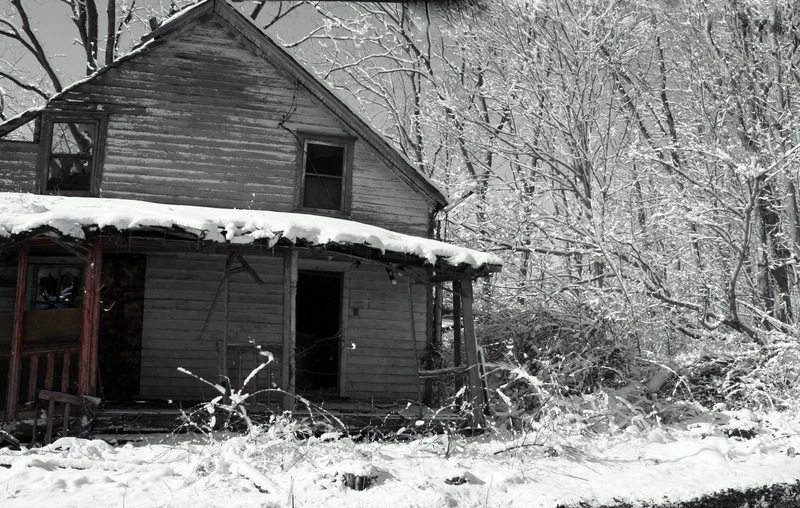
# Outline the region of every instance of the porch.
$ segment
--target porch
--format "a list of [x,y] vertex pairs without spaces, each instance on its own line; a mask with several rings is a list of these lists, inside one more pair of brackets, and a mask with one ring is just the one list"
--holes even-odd
[[[151,231],[148,235],[124,233],[95,235],[84,241],[36,237],[23,239],[3,248],[5,262],[0,264],[7,290],[13,284],[13,292],[0,293],[4,322],[12,324],[0,338],[0,373],[7,382],[3,395],[3,422],[32,422],[37,394],[42,390],[97,397],[103,401],[92,417],[91,433],[115,433],[174,430],[182,425],[184,412],[221,394],[216,386],[224,387],[226,397],[247,382],[250,392],[261,392],[249,401],[248,413],[263,419],[288,409],[301,418],[315,413],[297,402],[300,396],[321,403],[322,411],[352,427],[405,427],[411,419],[425,421],[424,402],[430,401],[430,380],[444,375],[452,380],[452,394],[465,385],[467,401],[475,401],[468,420],[480,422],[483,400],[471,312],[472,274],[446,275],[414,264],[402,256],[330,245],[325,249],[294,245],[238,246],[217,243],[201,245],[180,235]],[[442,284],[449,283],[457,309],[457,347],[466,349],[467,365],[448,370],[425,368],[424,352],[430,344],[440,341]],[[319,373],[300,353],[315,349],[317,339],[331,331],[300,328],[306,339],[298,338],[298,322],[326,299],[318,297],[321,290],[338,295],[331,305],[336,349],[323,349],[322,354],[335,354],[334,368]],[[57,286],[80,279],[81,298],[71,303],[56,296],[54,288],[41,295],[42,277],[57,278]],[[204,270],[219,269],[201,281],[187,269],[176,273],[162,263],[164,259],[182,261],[202,258]],[[363,325],[391,318],[392,312],[408,327],[388,333]],[[254,292],[264,297],[265,278],[274,277],[268,292],[277,304],[271,307],[263,298],[257,302],[260,312],[251,308]],[[177,397],[146,396],[149,385],[175,391]],[[439,412],[432,421],[466,420],[467,415]],[[187,291],[208,296],[195,305],[185,298]],[[366,308],[390,293],[392,297],[376,307],[374,318]],[[312,301],[304,303],[303,284],[311,284]],[[175,368],[188,364],[207,368],[182,372]],[[241,340],[258,329],[261,333],[259,340]],[[375,385],[375,392],[365,394],[362,386]],[[374,285],[380,284],[385,296],[376,296]],[[260,316],[243,324],[241,315]],[[170,331],[158,323],[178,323]],[[184,291],[168,301],[164,294]],[[350,345],[362,355],[363,360],[347,349]],[[104,337],[114,336],[113,348]],[[192,351],[185,349],[193,336]],[[171,277],[159,278],[159,270]],[[251,376],[260,364],[267,365]],[[387,380],[401,387],[392,389]]]

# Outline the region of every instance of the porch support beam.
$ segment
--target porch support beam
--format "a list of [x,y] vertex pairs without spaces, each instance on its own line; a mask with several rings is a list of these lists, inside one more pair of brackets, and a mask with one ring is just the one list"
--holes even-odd
[[25,242],[20,245],[18,256],[18,263],[11,343],[11,353],[9,367],[6,401],[6,420],[14,421],[18,395],[21,360],[21,344],[24,312],[25,308],[25,293],[27,274],[29,244]]
[[296,362],[295,355],[296,333],[296,307],[298,276],[298,263],[299,251],[294,248],[290,248],[284,252],[283,275],[283,342],[281,371],[282,387],[285,392],[283,400],[283,410],[293,410],[295,403],[295,376]]
[[480,367],[476,336],[474,327],[473,296],[472,279],[461,279],[460,284],[465,346],[466,352],[466,361],[468,369],[468,377],[470,393],[470,400],[473,405],[473,423],[481,426],[484,422],[483,413],[485,402],[480,373]]
[[[454,280],[452,297],[453,303],[453,367],[461,367],[462,349],[462,342],[463,344],[462,333],[461,304],[460,283]],[[463,377],[457,376],[455,380],[455,390],[457,394],[461,390]],[[460,395],[458,398],[459,404],[462,399]]]
[[79,339],[79,365],[78,394],[95,395],[97,378],[98,342],[99,298],[102,263],[102,242],[96,238],[89,247],[88,260],[85,265],[83,282],[84,294],[82,305],[80,338]]

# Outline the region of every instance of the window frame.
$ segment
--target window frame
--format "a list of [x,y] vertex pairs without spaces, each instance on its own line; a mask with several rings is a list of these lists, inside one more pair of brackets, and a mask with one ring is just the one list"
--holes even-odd
[[[297,173],[297,180],[295,196],[295,209],[299,211],[338,216],[349,216],[351,208],[353,159],[355,143],[355,138],[343,136],[337,136],[308,133],[298,133]],[[339,209],[305,206],[304,198],[306,175],[306,167],[307,147],[309,143],[314,144],[342,147],[344,149],[342,175],[342,186]]]
[[[99,192],[105,148],[108,119],[108,115],[95,112],[71,111],[43,112],[39,139],[40,141],[38,187],[40,194],[72,196],[98,196]],[[53,130],[55,125],[60,123],[95,124],[96,138],[92,143],[92,152],[89,164],[91,173],[88,190],[48,190],[48,183],[53,144]]]

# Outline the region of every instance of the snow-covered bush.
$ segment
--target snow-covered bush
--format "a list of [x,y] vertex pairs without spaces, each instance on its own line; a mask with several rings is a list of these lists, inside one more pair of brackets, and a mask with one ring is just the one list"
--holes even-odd
[[795,337],[773,332],[768,338],[767,344],[760,346],[749,342],[745,343],[729,340],[716,350],[707,352],[698,358],[685,360],[686,376],[697,401],[709,408],[721,403],[732,408],[765,409],[796,409],[800,395],[800,345]]

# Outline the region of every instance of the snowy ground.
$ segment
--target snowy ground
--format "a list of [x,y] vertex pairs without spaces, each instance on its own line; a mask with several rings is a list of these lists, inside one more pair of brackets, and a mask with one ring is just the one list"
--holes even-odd
[[[555,507],[558,503],[684,500],[727,488],[740,488],[800,480],[800,420],[796,415],[741,412],[712,413],[671,427],[631,427],[615,434],[583,436],[543,429],[536,434],[512,435],[493,433],[478,437],[435,435],[402,441],[358,442],[332,434],[301,440],[293,439],[293,425],[281,423],[252,435],[160,435],[115,447],[102,440],[62,439],[44,448],[16,451],[0,448],[0,504],[3,508],[48,506],[57,500],[59,506],[124,507],[311,506],[334,507]],[[371,486],[361,492],[347,488],[342,480],[345,472],[373,477]],[[748,435],[757,434],[749,439],[727,436],[736,433]]]

